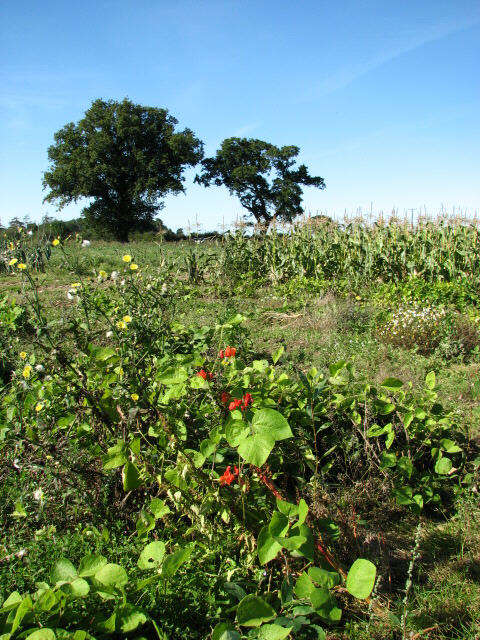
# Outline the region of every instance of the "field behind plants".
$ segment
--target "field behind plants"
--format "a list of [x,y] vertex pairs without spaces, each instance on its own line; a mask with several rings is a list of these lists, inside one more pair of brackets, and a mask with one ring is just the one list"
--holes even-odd
[[167,243],[151,240],[122,244],[28,235],[21,231],[0,240],[0,634],[0,638],[176,638],[237,640],[241,638],[478,640],[480,636],[480,511],[478,499],[480,455],[480,251],[477,222],[438,220],[411,225],[396,221],[371,223],[316,220],[288,229],[250,235],[238,230],[217,241]]

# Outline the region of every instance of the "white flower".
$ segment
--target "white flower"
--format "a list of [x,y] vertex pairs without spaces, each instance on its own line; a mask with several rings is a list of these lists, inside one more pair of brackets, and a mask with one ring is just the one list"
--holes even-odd
[[76,294],[77,294],[77,290],[75,289],[69,289],[67,292],[67,297],[70,301],[71,300],[78,302],[79,298]]
[[166,283],[163,283],[161,290],[161,293],[164,294],[167,292],[168,288]]
[[33,235],[33,231],[31,230],[29,230],[28,233],[29,236],[32,236]]
[[41,502],[43,501],[44,493],[42,489],[40,488],[36,490],[35,490],[33,494],[33,497],[36,501]]
[[116,280],[117,279],[119,274],[118,271],[112,271],[111,276],[110,276],[112,280]]
[[13,462],[13,464],[14,468],[19,469],[21,468],[19,464],[19,459],[17,458],[15,458]]
[[85,239],[85,240],[82,241],[82,247],[87,247],[91,245],[90,241]]
[[41,372],[45,371],[44,370],[44,366],[40,364],[37,364],[35,367],[36,371]]
[[109,338],[113,336],[113,331],[110,330],[106,332],[106,337]]

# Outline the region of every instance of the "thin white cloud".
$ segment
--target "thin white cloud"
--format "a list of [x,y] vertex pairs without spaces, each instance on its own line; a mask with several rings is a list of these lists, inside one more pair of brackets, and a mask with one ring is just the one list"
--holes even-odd
[[300,98],[301,102],[317,99],[331,94],[346,87],[358,78],[383,65],[401,56],[411,52],[429,43],[442,39],[460,31],[476,26],[480,24],[480,14],[460,22],[435,25],[428,30],[408,37],[408,41],[399,44],[388,51],[384,50],[369,60],[340,69],[312,87]]
[[234,137],[242,137],[252,132],[256,129],[261,125],[261,122],[252,122],[254,123],[247,124],[237,129],[233,134]]

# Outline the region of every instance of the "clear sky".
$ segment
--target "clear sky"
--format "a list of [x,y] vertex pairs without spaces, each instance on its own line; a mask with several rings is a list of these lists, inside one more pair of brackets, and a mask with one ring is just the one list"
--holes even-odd
[[[28,214],[33,221],[56,209],[42,204],[41,174],[47,167],[47,149],[57,129],[80,118],[95,97],[121,99],[126,96],[141,104],[165,107],[178,119],[181,127],[188,126],[205,142],[207,155],[214,152],[223,138],[234,135],[260,138],[279,145],[295,144],[301,147],[301,160],[326,181],[326,191],[306,189],[304,203],[307,211],[334,214],[353,211],[358,207],[401,211],[424,206],[432,213],[442,205],[480,211],[480,2],[476,0],[335,0],[193,0],[2,0],[0,11],[1,32],[0,149],[0,221]],[[187,174],[186,194],[168,198],[161,219],[175,229],[198,221],[204,229],[230,223],[242,210],[237,200],[222,188],[192,185],[193,172]],[[78,215],[81,206],[69,206],[60,215],[64,219]]]

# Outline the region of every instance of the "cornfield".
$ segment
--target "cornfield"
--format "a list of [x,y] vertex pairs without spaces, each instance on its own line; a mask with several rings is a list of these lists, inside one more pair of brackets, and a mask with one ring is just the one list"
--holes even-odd
[[377,222],[370,224],[362,219],[347,223],[325,221],[315,224],[303,223],[286,230],[274,229],[267,233],[248,236],[240,231],[229,234],[226,238],[224,247],[223,268],[229,274],[249,273],[252,277],[273,282],[282,282],[294,278],[323,278],[328,279],[347,278],[353,283],[375,279],[386,282],[403,280],[416,275],[428,282],[450,281],[480,274],[480,253],[479,230],[476,222],[458,223],[443,220],[422,222],[413,225],[393,220],[387,223]]

